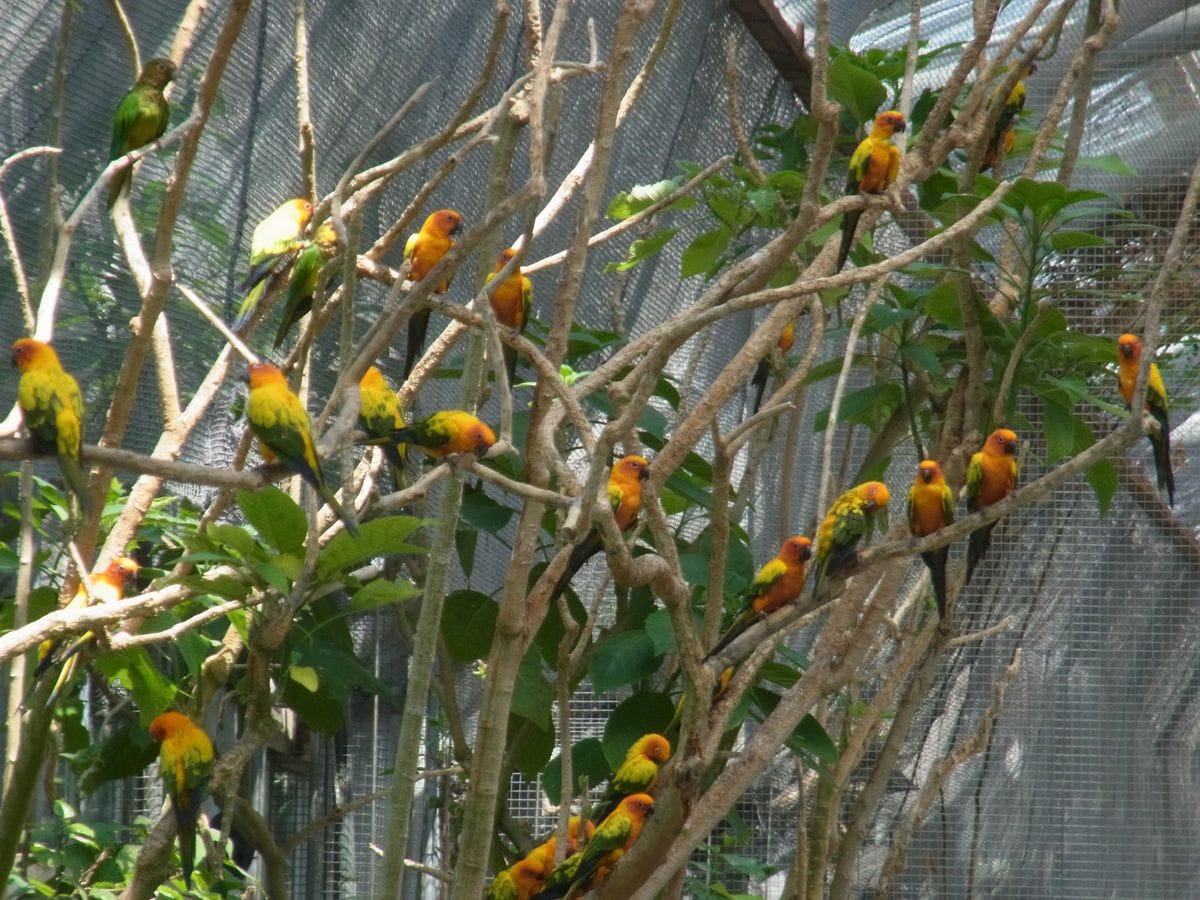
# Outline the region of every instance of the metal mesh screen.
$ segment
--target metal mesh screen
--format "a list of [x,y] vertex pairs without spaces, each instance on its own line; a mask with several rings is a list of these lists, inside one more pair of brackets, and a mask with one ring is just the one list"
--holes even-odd
[[[964,632],[1013,616],[1012,628],[948,655],[901,756],[906,765],[888,786],[882,816],[861,850],[856,888],[873,891],[896,833],[937,761],[973,733],[1016,646],[1024,657],[985,750],[955,771],[914,841],[894,896],[1187,897],[1198,895],[1195,748],[1200,730],[1195,522],[1200,502],[1189,459],[1196,453],[1196,244],[1163,312],[1179,342],[1166,347],[1179,491],[1174,517],[1165,514],[1146,476],[1154,468],[1144,442],[1130,455],[1112,511],[1102,519],[1082,477],[999,526],[988,558],[957,605]],[[376,0],[308,0],[311,66],[326,76],[312,85],[320,189],[328,192],[353,155],[419,84],[433,79],[432,93],[377,150],[381,160],[436,129],[469,89],[490,33],[488,3],[394,4]],[[177,242],[176,274],[229,319],[253,224],[301,185],[295,154],[292,3],[265,0],[238,44],[199,158]],[[1200,18],[1180,0],[1122,3],[1120,27],[1097,65],[1083,155],[1120,154],[1134,175],[1081,166],[1074,184],[1111,192],[1142,220],[1166,229],[1174,222],[1200,133]],[[721,2],[684,3],[671,45],[618,141],[607,193],[675,174],[679,158],[706,162],[730,150],[721,76],[725,35],[740,35],[741,99],[748,126],[789,121],[800,111],[789,90]],[[293,833],[322,811],[387,785],[399,710],[386,701],[355,699],[344,735],[319,737],[270,758],[270,810],[277,836]],[[77,239],[56,344],[88,391],[90,436],[98,434],[136,297],[104,216],[94,213]],[[77,7],[67,52],[68,91],[59,172],[69,200],[77,200],[103,165],[113,104],[132,80],[121,40],[104,4]],[[1111,337],[1132,326],[1140,301],[1123,287],[1140,270],[1147,288],[1167,240],[1163,233],[1104,223],[1111,246],[1077,254],[1055,274],[1059,305],[1075,330]],[[30,0],[7,9],[0,38],[0,156],[47,139],[50,83],[60,20],[59,5]],[[602,272],[626,247],[604,244],[589,259],[579,318],[589,325],[639,332],[695,298],[704,286],[678,280],[681,248],[705,227],[694,221],[658,256],[620,281]],[[385,804],[358,809],[297,851],[291,872],[297,897],[352,897],[376,892]],[[803,456],[788,498],[768,481],[755,497],[748,522],[758,563],[773,555],[782,536],[812,529],[823,438],[811,426],[830,399],[828,381],[809,391],[795,433]],[[786,867],[796,844],[797,768],[788,753],[737,807],[742,826],[713,833],[708,845]],[[670,362],[690,404],[751,332],[753,317],[743,316],[696,336]],[[858,48],[904,46],[910,11],[903,5],[834,0],[833,39]],[[3,187],[27,264],[48,259],[43,167],[28,164],[9,173]],[[549,180],[564,176],[589,140],[597,85],[582,82],[569,90]],[[238,388],[229,387],[187,447],[188,459],[227,465],[243,427],[231,417]],[[185,391],[203,374],[221,341],[188,306],[172,303],[167,312],[184,340],[176,350]],[[376,661],[376,674],[403,696],[404,657],[382,613],[356,635],[361,656]],[[487,160],[470,154],[431,201],[478,219]],[[1083,33],[1082,3],[1064,34],[1061,50],[1028,81],[1028,110],[1045,110]],[[127,2],[145,56],[165,50],[184,3]],[[942,0],[922,4],[922,35],[932,46],[968,39],[971,3]],[[441,161],[426,160],[399,178],[362,224],[366,235],[386,229]],[[174,124],[192,107],[199,73],[220,22],[209,14],[173,93]],[[472,576],[453,584],[496,594],[509,548],[484,537]],[[554,825],[538,787],[513,776],[510,810],[542,834]],[[576,736],[597,735],[618,698],[580,693],[571,715]],[[783,874],[760,878],[704,868],[697,854],[699,876],[769,898],[782,897]],[[151,219],[171,161],[151,156],[139,176],[139,212]],[[430,811],[409,855],[436,866],[446,846],[443,818]],[[19,336],[20,326],[7,259],[0,261],[0,345]],[[522,70],[518,29],[512,28],[487,104]],[[586,59],[588,30],[582,8],[570,18],[560,57]],[[1047,450],[1035,427],[1023,440],[1023,480],[1045,471]],[[316,346],[314,395],[332,385],[333,335]],[[420,397],[418,414],[444,406],[457,394],[454,383],[434,380]],[[125,446],[149,450],[161,426],[150,416],[132,426]],[[569,221],[553,224],[534,246],[535,256],[566,246]],[[617,1],[586,4],[601,36],[611,33]],[[363,283],[359,335],[378,312],[382,291]],[[479,679],[459,677],[463,713],[478,711]],[[777,465],[786,446],[782,424],[763,450],[763,468]],[[813,21],[814,2],[780,2],[789,22]],[[888,481],[905,486],[915,460],[897,454]],[[997,35],[1027,12],[1030,2],[1007,3]],[[953,61],[923,71],[917,88],[941,83]],[[880,228],[882,246],[907,245],[904,228]],[[578,580],[581,594],[595,589],[602,572],[597,564]],[[440,734],[429,734],[429,763],[446,761]],[[840,357],[843,338],[826,338],[822,359]],[[554,274],[536,280],[540,297],[553,295]],[[838,451],[855,460],[866,450],[860,439]],[[11,403],[16,380],[3,380],[0,401]],[[153,374],[140,387],[152,409]],[[399,370],[398,348],[380,365]],[[729,408],[722,424],[733,425],[742,413]]]

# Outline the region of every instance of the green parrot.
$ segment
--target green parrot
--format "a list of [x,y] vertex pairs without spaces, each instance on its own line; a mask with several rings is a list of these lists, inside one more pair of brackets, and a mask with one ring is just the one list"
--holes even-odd
[[[115,112],[109,158],[110,162],[161,137],[165,131],[169,120],[169,106],[162,92],[176,74],[175,64],[169,59],[155,57],[145,64],[136,83],[123,97]],[[127,167],[112,177],[109,187],[107,206],[111,210],[120,196],[128,192],[132,179],[132,167]]]

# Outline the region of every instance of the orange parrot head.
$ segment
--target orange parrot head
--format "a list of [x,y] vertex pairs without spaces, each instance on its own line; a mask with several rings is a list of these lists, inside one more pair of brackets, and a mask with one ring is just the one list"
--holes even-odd
[[449,209],[442,209],[432,213],[427,217],[422,230],[426,230],[442,237],[457,235],[462,229],[463,223],[462,216],[456,211]]
[[170,711],[161,714],[151,721],[148,731],[150,736],[155,742],[160,743],[183,730],[195,727],[194,723],[182,713]]
[[626,476],[641,481],[649,480],[650,474],[649,469],[650,463],[646,458],[634,455],[629,455],[620,459],[616,464]]
[[670,742],[661,734],[650,734],[645,736],[640,741],[642,755],[647,758],[660,764],[669,760],[671,752]]
[[1015,455],[1019,446],[1019,440],[1015,432],[1008,429],[997,429],[989,436],[985,445],[985,452],[995,455]]
[[140,569],[138,563],[130,557],[118,556],[109,563],[105,571],[107,576],[115,583],[123,586],[128,580],[137,575]]
[[643,820],[653,814],[654,800],[649,794],[641,793],[635,793],[624,798],[619,802],[618,810],[623,811],[639,820]]
[[918,467],[918,478],[926,484],[933,484],[942,474],[939,464],[933,460],[923,460]]
[[803,562],[809,560],[812,555],[812,542],[807,536],[794,536],[785,541],[780,552],[780,556],[788,559],[795,563]]
[[24,373],[32,368],[50,361],[57,363],[57,356],[50,344],[31,338],[22,338],[15,341],[12,346],[11,359],[12,365]]
[[890,492],[884,483],[876,481],[861,484],[857,490],[858,497],[867,503],[867,508],[872,510],[887,506],[890,500]]
[[1119,337],[1117,342],[1119,358],[1123,358],[1137,363],[1140,359],[1141,345],[1140,339],[1135,335],[1127,332]]
[[508,248],[501,251],[496,264],[495,271],[498,272],[503,269],[505,265],[517,255],[517,251],[513,248]]
[[477,457],[483,457],[495,443],[496,439],[493,430],[485,423],[481,421],[475,421],[466,427],[465,432],[466,439],[472,446]]
[[264,386],[286,382],[282,372],[278,367],[268,363],[249,363],[248,368],[248,380],[251,390]]
[[874,128],[889,136],[895,133],[905,132],[907,125],[906,120],[903,114],[895,110],[890,110],[878,115],[874,122]]

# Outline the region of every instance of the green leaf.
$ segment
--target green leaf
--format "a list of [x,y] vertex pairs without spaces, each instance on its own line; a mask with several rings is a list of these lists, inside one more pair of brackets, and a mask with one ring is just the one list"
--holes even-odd
[[521,773],[528,783],[536,781],[538,775],[548,763],[555,748],[555,736],[552,729],[544,729],[523,718],[514,715],[509,718],[508,738],[506,750],[506,757],[509,765]]
[[644,631],[636,630],[609,635],[598,644],[590,659],[589,672],[595,691],[602,692],[637,682],[656,671],[658,662],[653,643]]
[[310,692],[315,694],[319,690],[320,684],[319,677],[315,669],[307,666],[294,666],[289,666],[287,674],[289,678],[296,682]]
[[375,610],[385,606],[404,602],[422,595],[422,591],[406,579],[395,580],[379,577],[369,582],[353,594],[350,603],[351,611],[357,613]]
[[633,694],[618,705],[609,716],[604,728],[603,741],[604,756],[614,772],[623,761],[630,746],[646,733],[663,733],[674,717],[675,709],[669,695],[664,693],[643,692]]
[[250,563],[250,568],[264,583],[268,585],[281,595],[289,595],[291,588],[291,580],[282,568],[272,562],[255,560]]
[[403,553],[418,554],[427,552],[424,548],[405,543],[405,539],[423,524],[423,520],[414,517],[397,515],[377,518],[360,525],[361,534],[357,539],[344,530],[338,533],[320,553],[316,568],[316,574],[319,580],[329,580],[338,573],[378,556],[385,556]]
[[441,625],[442,636],[451,657],[458,662],[468,662],[487,657],[494,635],[499,608],[496,602],[486,595],[472,590],[458,590],[446,595]]
[[732,234],[727,225],[698,235],[682,253],[680,278],[686,278],[710,272],[715,268],[720,257],[728,247]]
[[[656,183],[634,186],[629,192],[619,192],[615,195],[606,212],[607,217],[618,221],[626,219],[664,199],[680,187],[683,179],[663,179]],[[688,209],[697,202],[691,197],[681,197],[665,207],[663,211],[670,209]]]
[[606,264],[605,273],[628,271],[641,262],[658,254],[666,244],[678,233],[679,229],[669,228],[661,228],[648,237],[632,241],[624,261]]
[[[643,628],[651,640],[656,656],[660,657],[677,649],[677,638],[672,620],[668,611],[660,607],[656,609],[647,616],[643,624]],[[697,609],[691,609],[693,625],[698,634],[703,626],[703,613]]]
[[1109,509],[1118,487],[1118,478],[1116,468],[1112,461],[1106,459],[1094,464],[1087,469],[1086,478],[1096,497],[1100,517],[1105,516]]
[[515,684],[511,712],[516,715],[528,720],[544,731],[551,732],[551,706],[553,698],[552,686],[544,675],[540,657],[536,652],[532,651],[526,654],[519,667]]
[[145,726],[133,716],[115,718],[109,725],[104,738],[86,747],[70,759],[70,764],[80,778],[80,786],[85,794],[91,794],[104,783],[142,774],[158,754],[158,746],[150,739]]
[[468,579],[472,576],[478,540],[478,531],[471,529],[457,529],[455,535],[456,551],[461,568]]
[[269,485],[256,491],[236,491],[236,503],[246,519],[269,545],[282,552],[302,552],[307,534],[307,521],[303,509],[296,504],[289,495],[275,485]]
[[871,72],[864,68],[849,54],[840,54],[829,64],[827,89],[829,97],[844,106],[859,124],[872,121],[877,111],[886,100],[887,92],[883,82]]
[[955,330],[962,330],[962,311],[959,290],[956,284],[951,280],[944,280],[932,289],[924,299],[924,308],[927,315],[938,323]]
[[177,691],[177,687],[153,665],[144,645],[98,657],[94,665],[110,681],[117,681],[133,695],[143,727],[148,727],[152,720],[171,705]]
[[233,551],[245,559],[259,556],[259,548],[251,535],[244,529],[235,525],[224,523],[210,523],[205,530],[206,535],[218,545]]
[[1081,156],[1077,158],[1077,166],[1081,168],[1092,168],[1107,173],[1132,177],[1138,174],[1137,170],[1127,164],[1118,154],[1112,153],[1098,156]]
[[945,372],[938,355],[923,344],[905,343],[901,349],[903,356],[911,363],[910,370],[922,370],[935,377],[940,376]]
[[488,495],[481,485],[477,488],[464,488],[461,512],[463,520],[478,530],[494,534],[502,530],[515,514],[513,509],[498,502]]
[[1074,418],[1069,407],[1043,398],[1044,415],[1043,426],[1047,447],[1047,461],[1054,462],[1071,454],[1075,444],[1075,435]]
[[[573,794],[577,798],[582,791],[584,782],[591,788],[598,785],[610,777],[613,771],[606,760],[601,741],[595,738],[586,738],[574,744],[571,749]],[[561,801],[562,793],[562,759],[560,754],[551,759],[542,772],[542,787],[550,803],[557,806]]]
[[1112,242],[1101,236],[1087,231],[1071,230],[1060,230],[1050,235],[1049,243],[1054,250],[1060,252],[1081,248],[1103,246],[1109,246]]

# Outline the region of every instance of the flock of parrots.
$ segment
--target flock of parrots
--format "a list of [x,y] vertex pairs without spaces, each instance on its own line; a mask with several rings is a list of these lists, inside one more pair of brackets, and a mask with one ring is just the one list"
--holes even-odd
[[[652,733],[635,742],[589,821],[572,818],[564,861],[555,866],[555,836],[496,876],[487,896],[496,900],[571,897],[598,884],[637,838],[654,802],[649,794],[670,751],[668,738]],[[760,569],[743,595],[742,607],[708,653],[713,657],[755,622],[799,598],[806,581],[806,564],[815,556],[814,599],[823,579],[854,560],[858,543],[873,532],[877,516],[886,530],[889,488],[873,480],[850,488],[830,506],[814,541],[800,534],[785,540],[777,556]],[[322,265],[336,251],[337,238],[327,221],[306,237],[315,208],[308,200],[291,199],[280,206],[254,229],[244,300],[233,328],[239,329],[253,317],[265,292],[288,280],[283,316],[275,340],[276,348],[310,308]],[[57,456],[68,492],[87,510],[89,484],[81,460],[83,404],[77,380],[63,369],[53,348],[45,342],[23,337],[12,345],[12,362],[21,372],[17,398],[36,451]],[[382,447],[398,489],[403,485],[404,448],[411,443],[436,458],[467,453],[483,456],[496,441],[492,429],[469,412],[447,409],[406,427],[397,396],[378,368],[371,367],[360,381],[360,425],[369,443]],[[358,531],[353,510],[344,509],[324,479],[306,411],[279,368],[267,363],[250,363],[247,419],[267,462],[278,460],[309,483],[352,534]],[[161,745],[160,772],[178,823],[185,882],[190,886],[196,822],[213,758],[212,743],[201,727],[180,712],[167,712],[152,720],[149,735]],[[176,71],[169,59],[151,59],[116,111],[110,159],[117,158],[162,136],[169,112],[163,90]],[[1004,499],[1017,485],[1019,437],[1009,429],[996,429],[970,460],[965,489],[968,509],[974,512]],[[896,177],[901,156],[891,137],[907,127],[901,112],[884,111],[850,159],[847,192],[883,193]],[[908,522],[913,536],[929,536],[954,522],[955,499],[936,460],[922,460],[907,496]],[[459,213],[446,209],[433,212],[406,244],[407,275],[412,282],[423,280],[451,246],[464,221]],[[635,525],[650,461],[632,454],[613,463],[607,491],[618,527],[625,532]],[[1159,488],[1174,502],[1166,391],[1157,366],[1150,365],[1146,405],[1155,422],[1150,431]],[[532,306],[532,286],[518,266],[489,296],[498,323],[523,332]],[[122,555],[84,581],[70,606],[119,601],[138,564]],[[53,704],[76,670],[79,652],[95,642],[90,631],[71,642],[49,639],[39,647],[35,679],[57,664],[61,668],[49,700]],[[1024,103],[1024,80],[1012,90],[983,160],[993,168],[1012,147],[1016,117]],[[1118,338],[1119,389],[1127,406],[1132,403],[1141,352],[1140,339],[1129,333]],[[929,569],[940,617],[947,618],[947,547],[920,554]],[[603,547],[595,527],[575,548],[553,594],[561,593],[581,567]],[[430,312],[424,308],[409,322],[404,370],[405,379],[422,351]],[[994,522],[969,535],[964,586],[987,549]],[[840,271],[853,245],[859,212],[844,216],[837,266]],[[130,189],[131,168],[125,168],[110,183],[109,206]],[[766,387],[770,367],[764,358],[752,380],[757,411]],[[505,347],[505,363],[511,384],[516,362],[515,350]],[[504,250],[489,281],[512,261],[515,251]],[[790,324],[777,346],[786,354],[795,338]],[[448,291],[449,279],[435,289]]]

